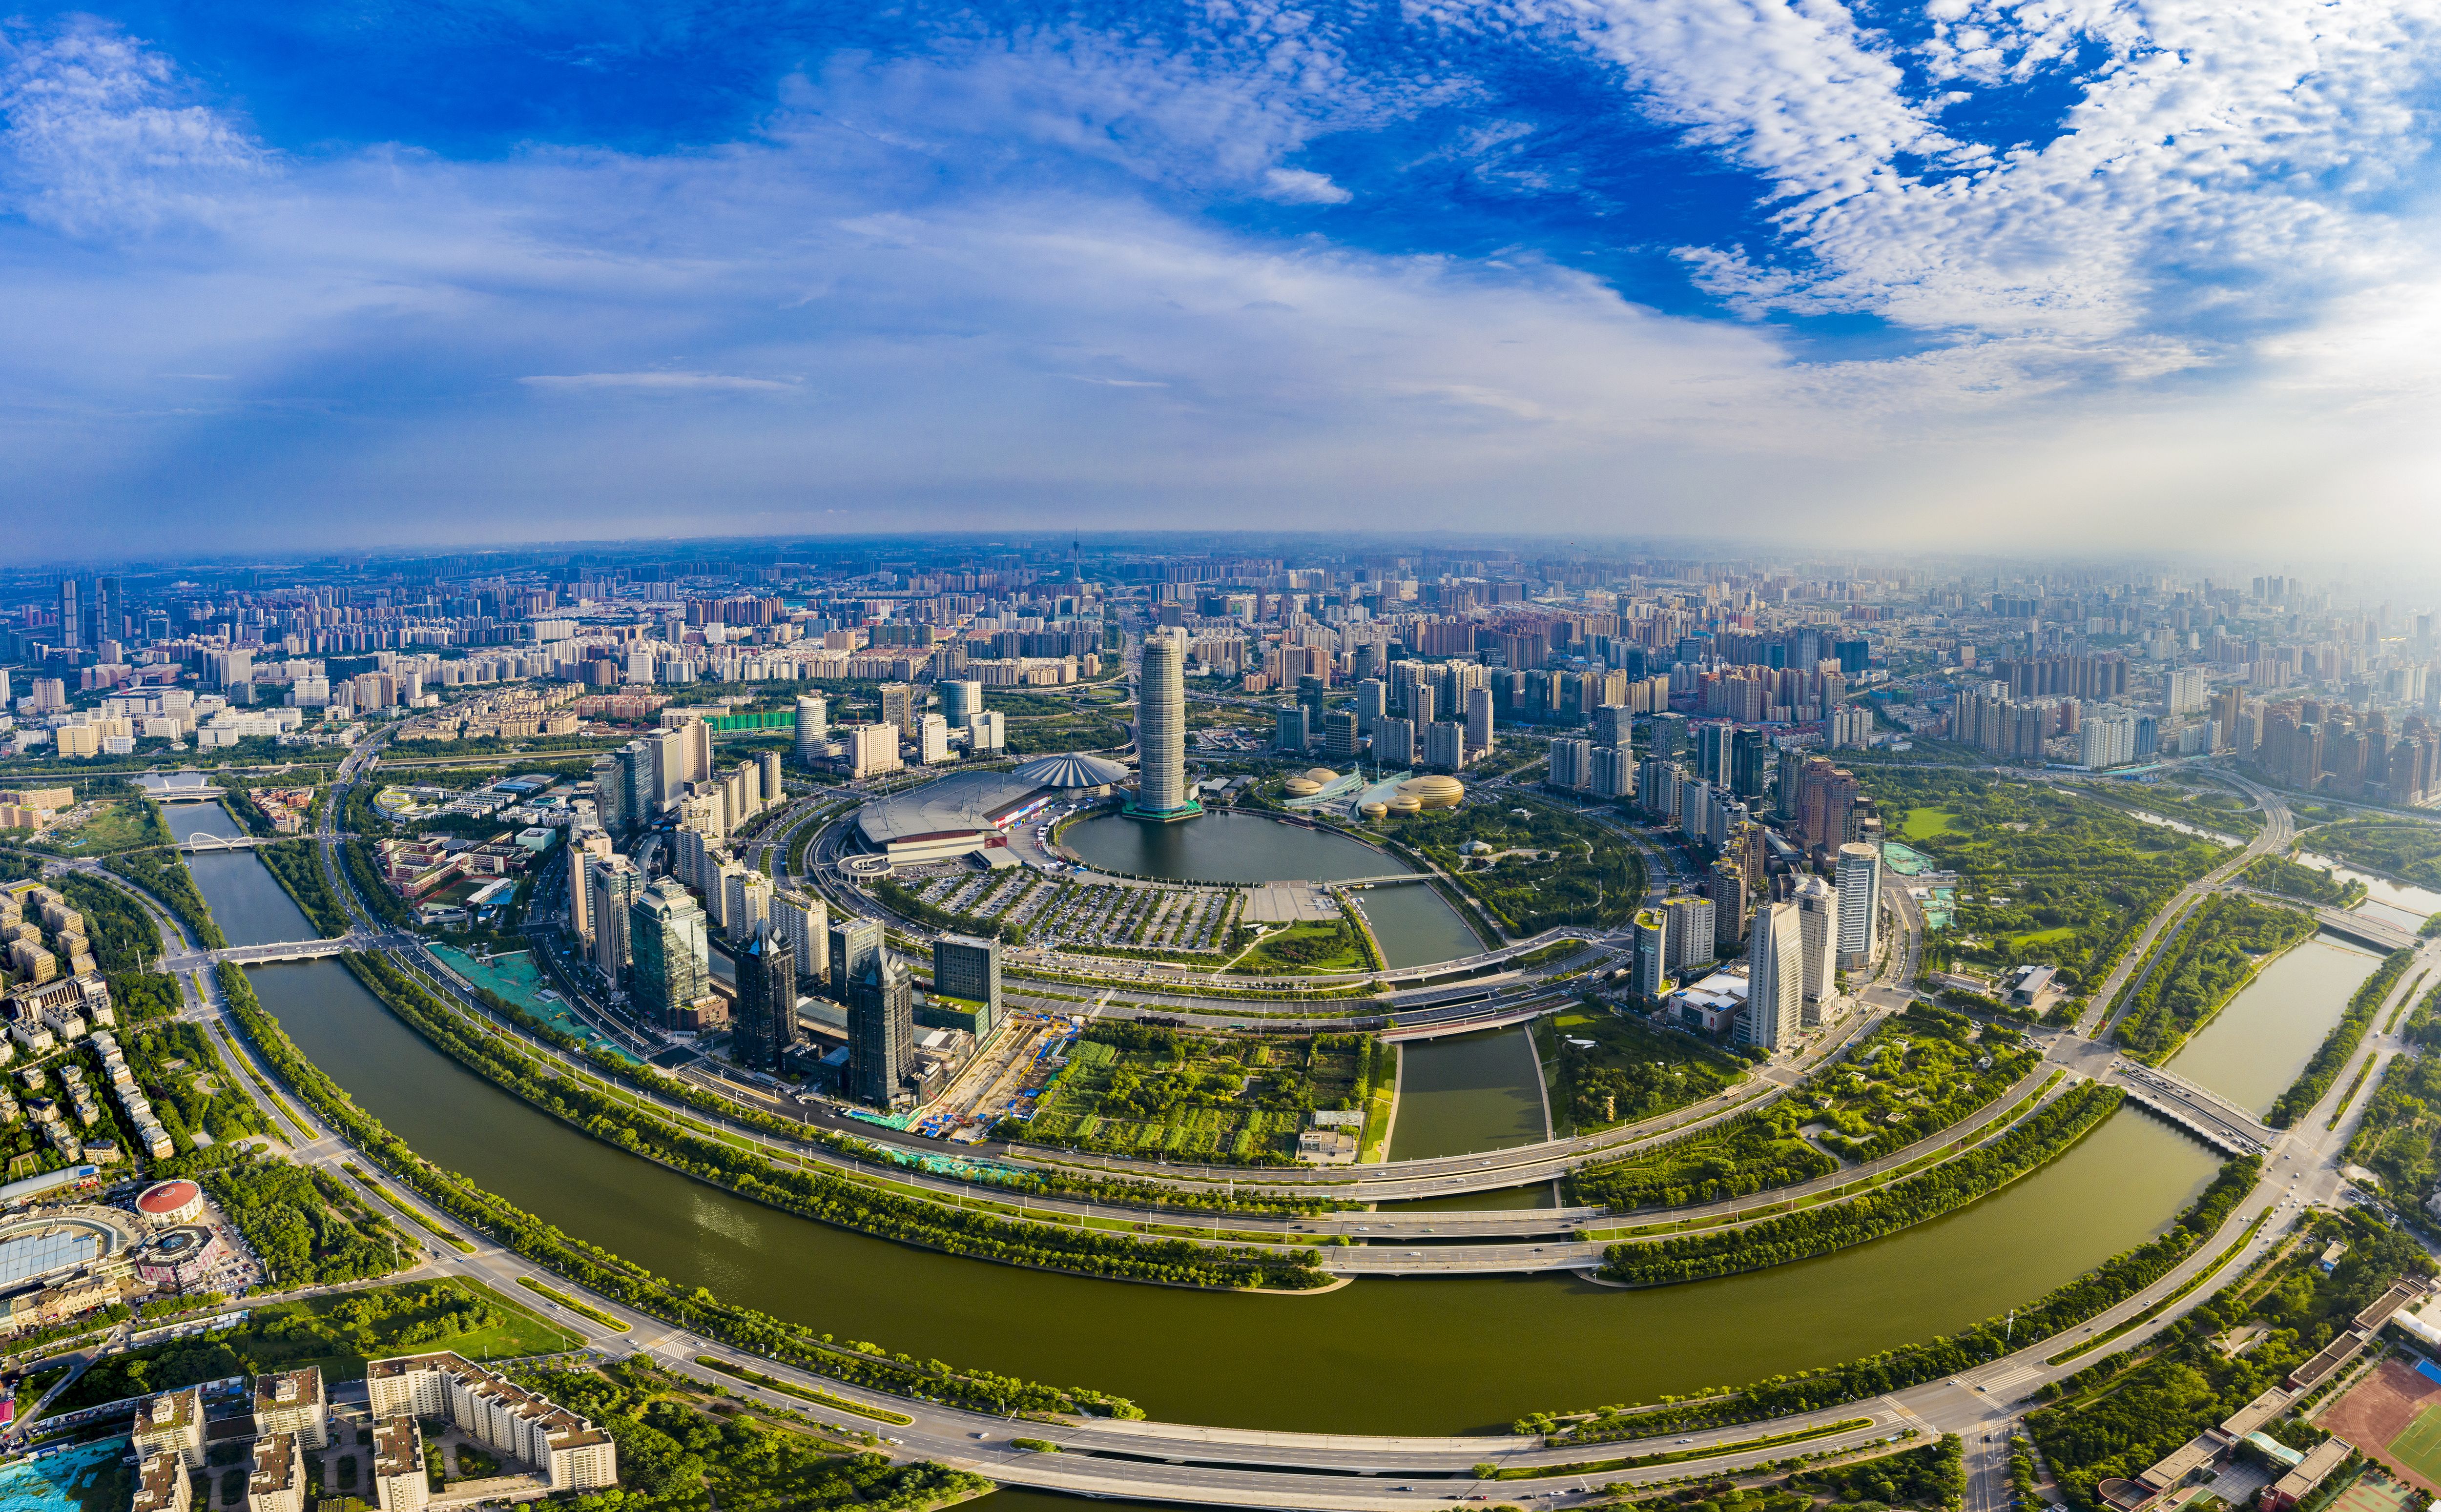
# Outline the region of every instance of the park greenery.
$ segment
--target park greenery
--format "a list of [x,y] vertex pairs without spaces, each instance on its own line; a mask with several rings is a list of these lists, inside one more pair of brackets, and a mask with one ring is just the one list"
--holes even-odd
[[175,978],[151,969],[161,954],[160,932],[153,917],[121,888],[93,876],[70,873],[57,878],[56,885],[68,903],[81,914],[97,963],[110,990],[113,1008],[123,1026],[175,1015],[182,1003]]
[[[2109,1356],[2044,1390],[2053,1404],[2029,1415],[2028,1428],[2073,1506],[2099,1509],[2098,1483],[2113,1477],[2130,1478],[2285,1378],[2402,1276],[2432,1274],[2432,1262],[2412,1237],[2360,1215],[2314,1215],[2307,1221],[2308,1234],[2246,1278],[2202,1302],[2163,1331],[2145,1351]],[[2345,1237],[2349,1251],[2327,1275],[2314,1262],[2326,1237]],[[2267,1331],[2234,1354],[2221,1346],[2224,1335],[2248,1323]]]
[[2368,871],[2383,873],[2401,881],[2441,891],[2441,826],[2416,819],[2382,818],[2349,818],[2316,828],[2301,842],[2316,853]]
[[[1699,1481],[1668,1493],[1603,1503],[1602,1512],[1945,1512],[1962,1504],[1963,1482],[1962,1444],[1953,1434],[1923,1446],[1827,1466],[1804,1467],[1758,1484],[1747,1476]],[[1606,1489],[1645,1491],[1646,1487],[1613,1486]]]
[[683,1286],[561,1231],[459,1175],[425,1161],[307,1059],[249,990],[229,997],[229,1010],[278,1077],[347,1140],[433,1207],[559,1276],[652,1316],[828,1377],[877,1390],[991,1412],[1071,1412],[1133,1418],[1144,1415],[1131,1402],[1082,1387],[1059,1388],[892,1353],[864,1341],[835,1341],[833,1337],[717,1298],[705,1287]]
[[1266,1287],[1294,1289],[1326,1284],[1311,1251],[1270,1251],[1200,1246],[1182,1240],[1142,1239],[1107,1230],[1008,1219],[972,1209],[946,1206],[819,1167],[781,1166],[757,1151],[686,1127],[589,1082],[561,1074],[507,1036],[483,1033],[379,955],[352,952],[341,958],[385,1006],[441,1051],[487,1080],[606,1143],[780,1210],[882,1237],[1004,1263],[1147,1282],[1224,1288]]
[[2238,894],[2214,894],[2197,903],[2175,925],[2175,937],[2129,989],[2116,1033],[2130,1057],[2154,1065],[2162,1064],[2234,996],[2269,959],[2313,936],[2317,927],[2308,913]]
[[[34,848],[60,855],[85,857],[172,844],[172,838],[157,802],[142,796],[94,802],[75,824],[59,824],[29,842]],[[85,784],[80,783],[77,797],[81,805],[92,801]]]
[[2265,817],[2251,798],[2204,777],[2180,773],[2163,781],[2132,785],[2116,782],[2098,784],[2089,790],[2109,802],[2243,839],[2260,832]]
[[1325,975],[1357,973],[1380,969],[1381,963],[1365,936],[1349,920],[1342,919],[1296,922],[1264,934],[1229,967],[1233,973],[1267,977],[1305,974]]
[[1375,1082],[1392,1075],[1393,1059],[1368,1035],[1234,1036],[1201,1035],[1128,1020],[1099,1019],[1088,1025],[1068,1051],[1068,1063],[1040,1100],[1030,1121],[1004,1120],[995,1132],[1001,1137],[1081,1150],[1209,1163],[1286,1164],[1294,1162],[1297,1137],[1313,1110],[1362,1110]]
[[256,1150],[251,1144],[216,1144],[163,1163],[163,1172],[197,1178],[244,1235],[277,1289],[335,1284],[385,1276],[409,1264],[414,1251],[402,1233],[331,1176]]
[[2364,896],[2367,889],[2361,881],[2340,882],[2328,869],[2318,869],[2283,855],[2266,855],[2251,863],[2240,874],[2240,880],[2249,886],[2319,905],[2345,909],[2353,906]]
[[1613,1244],[1606,1251],[1601,1275],[1630,1286],[1658,1286],[1764,1269],[1867,1242],[1963,1207],[2057,1157],[2118,1107],[2124,1094],[2119,1089],[2088,1082],[2070,1088],[1996,1139],[1944,1163],[1849,1199],[1766,1217],[1754,1222],[1693,1234]]
[[1511,937],[1526,937],[1558,927],[1615,927],[1628,919],[1645,891],[1643,859],[1626,837],[1590,819],[1544,803],[1474,798],[1459,806],[1380,820],[1379,833],[1397,852],[1422,859],[1451,876]]
[[298,907],[316,932],[323,938],[336,938],[349,932],[347,913],[331,888],[315,838],[300,837],[256,848],[255,853]]
[[616,1488],[560,1497],[554,1503],[574,1512],[746,1512],[784,1508],[798,1512],[925,1512],[987,1493],[995,1486],[983,1477],[927,1462],[895,1464],[884,1454],[856,1451],[759,1403],[750,1412],[726,1394],[660,1371],[639,1357],[583,1370],[541,1370],[522,1374],[523,1383],[595,1422],[619,1444],[620,1484]]
[[123,853],[104,858],[105,868],[128,879],[164,904],[206,949],[226,949],[227,942],[175,849],[164,848]]
[[1814,1179],[1840,1169],[1840,1162],[1796,1133],[1802,1115],[1785,1100],[1624,1161],[1582,1166],[1567,1179],[1571,1204],[1600,1204],[1617,1213],[1709,1203]]
[[2000,1026],[1979,1026],[1962,1016],[1919,1002],[1883,1025],[1841,1060],[1827,1066],[1775,1104],[1620,1161],[1583,1165],[1570,1178],[1577,1201],[1605,1204],[1617,1212],[1719,1201],[1828,1176],[1847,1162],[1875,1160],[1956,1125],[1989,1105],[2034,1069],[2039,1060],[2016,1032]]
[[[2146,925],[2178,891],[2225,856],[2225,849],[2161,825],[2147,823],[2087,795],[2054,786],[1930,765],[1858,763],[1855,769],[1866,788],[1910,844],[1961,876],[1954,924],[1926,941],[1926,964],[1934,969],[1962,963],[1991,973],[2034,961],[2057,965],[2061,986],[2076,992],[2099,984]],[[1914,817],[1925,809],[1940,813],[1939,825],[1919,825]]]
[[[901,1149],[767,1113],[701,1086],[618,1057],[590,1041],[570,1035],[533,1016],[492,990],[478,985],[471,994],[485,1010],[531,1038],[583,1060],[606,1079],[625,1082],[667,1103],[685,1105],[780,1140],[818,1146],[848,1159],[867,1162],[921,1163]],[[1333,1198],[1278,1195],[1234,1187],[1211,1189],[1146,1181],[1084,1169],[981,1167],[966,1175],[969,1185],[1015,1194],[1078,1197],[1116,1207],[1178,1208],[1202,1212],[1311,1213],[1352,1208],[1360,1204]],[[1373,1071],[1377,1096],[1392,1075],[1396,1060],[1385,1054]]]
[[126,1059],[179,1154],[264,1133],[264,1120],[260,1108],[221,1067],[218,1054],[202,1024],[171,1021],[121,1038]]
[[1594,999],[1582,1007],[1564,1011],[1549,1021],[1557,1040],[1559,1119],[1573,1132],[1582,1134],[1650,1118],[1710,1097],[1745,1079],[1745,1063],[1691,1035],[1653,1026],[1643,1019],[1616,1014]]
[[368,1358],[448,1349],[476,1359],[525,1357],[573,1347],[577,1339],[471,1279],[446,1278],[366,1288],[252,1307],[238,1326],[107,1357],[91,1367],[53,1407],[63,1412],[148,1393],[167,1391],[234,1376],[318,1367],[330,1382],[361,1378]]
[[1740,1388],[1704,1388],[1649,1405],[1623,1404],[1569,1413],[1529,1414],[1512,1425],[1519,1434],[1544,1434],[1564,1442],[1597,1442],[1679,1432],[1813,1412],[1958,1374],[2010,1354],[2018,1335],[2036,1340],[2057,1336],[2143,1291],[2185,1260],[2220,1228],[2260,1178],[2260,1160],[2244,1157],[2225,1162],[2218,1176],[2167,1232],[2098,1266],[2027,1305],[1960,1332],[1821,1369],[1775,1377]]
[[2436,984],[2423,996],[2407,1026],[2407,1036],[2427,1053],[2394,1057],[2365,1108],[2348,1149],[2348,1160],[2375,1173],[2388,1196],[2402,1208],[2420,1207],[2441,1179],[2441,1057],[2430,1053],[2441,1033],[2441,984]]
[[2299,1076],[2275,1103],[2265,1120],[2271,1128],[2290,1127],[2319,1102],[2357,1050],[2372,1019],[2416,953],[2412,946],[2391,952],[2352,996],[2340,1022],[2328,1034]]

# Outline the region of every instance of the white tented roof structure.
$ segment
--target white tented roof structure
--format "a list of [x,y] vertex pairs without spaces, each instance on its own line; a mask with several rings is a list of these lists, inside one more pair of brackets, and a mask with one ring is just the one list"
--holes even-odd
[[1124,782],[1129,776],[1129,769],[1119,763],[1079,753],[1066,753],[1037,758],[1018,765],[1013,775],[1038,787],[1084,788],[1102,786]]

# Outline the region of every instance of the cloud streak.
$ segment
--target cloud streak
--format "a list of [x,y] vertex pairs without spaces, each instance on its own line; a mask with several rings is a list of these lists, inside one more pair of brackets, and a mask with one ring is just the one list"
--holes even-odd
[[[180,500],[147,538],[286,543],[412,529],[443,540],[610,525],[1004,524],[1046,511],[1063,520],[1390,518],[1423,527],[1742,531],[1777,540],[2190,539],[2210,522],[2330,506],[2432,538],[2417,469],[2441,459],[2410,417],[2429,399],[2441,290],[2409,170],[2431,144],[2412,102],[2432,70],[2428,17],[2351,1],[2224,16],[2203,3],[1940,0],[1906,27],[1820,0],[1538,0],[1515,9],[1330,13],[1214,6],[1158,37],[1121,18],[948,27],[899,57],[840,52],[793,66],[751,123],[723,139],[624,152],[575,140],[457,158],[406,142],[277,145],[196,90],[157,49],[92,21],[9,33],[0,59],[0,254],[11,259],[12,320],[0,331],[0,439],[43,549],[71,550],[90,519]],[[1653,135],[1683,180],[1639,198],[1607,180],[1595,130],[1604,145]],[[1509,81],[1527,66],[1593,80],[1568,111]],[[1663,218],[1697,179],[1743,201],[1709,225]],[[2055,104],[2006,122],[1985,106],[2047,83]],[[1590,216],[1552,232],[1535,214]]]

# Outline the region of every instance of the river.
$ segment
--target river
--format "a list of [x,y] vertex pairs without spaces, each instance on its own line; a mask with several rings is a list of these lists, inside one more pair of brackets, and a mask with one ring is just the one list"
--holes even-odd
[[2410,931],[2416,931],[2434,912],[2441,912],[2441,893],[2348,868],[2331,857],[2301,851],[2291,858],[2312,868],[2330,871],[2340,882],[2358,881],[2366,885],[2366,896],[2355,911]]
[[335,962],[255,967],[256,989],[310,1056],[409,1143],[570,1232],[677,1279],[825,1330],[953,1362],[1121,1392],[1159,1417],[1229,1425],[1355,1432],[1445,1432],[1495,1427],[1528,1410],[1618,1402],[1846,1360],[1991,1317],[2162,1229],[2217,1168],[2211,1152],[2138,1112],[2122,1113],[2050,1167],[1968,1210],[1855,1250],[1763,1273],[1654,1290],[1621,1291],[1565,1276],[1369,1280],[1315,1297],[1261,1297],[1143,1287],[1021,1269],[913,1250],[774,1212],[658,1168],[555,1123],[461,1070],[391,1017]]
[[2317,935],[2264,968],[2211,1022],[2166,1063],[2165,1069],[2260,1115],[2266,1113],[2304,1068],[2343,1013],[2350,996],[2379,963],[2381,956]]
[[[1060,842],[1092,866],[1113,872],[1175,880],[1246,884],[1278,880],[1330,881],[1415,872],[1405,861],[1346,836],[1245,814],[1215,813],[1177,823],[1156,824],[1108,813],[1084,819],[1063,831]],[[1364,890],[1359,898],[1389,967],[1422,965],[1476,953],[1486,947],[1446,901],[1426,884],[1405,884]]]
[[[321,937],[280,883],[251,851],[238,850],[184,856],[189,870],[231,946],[315,940]],[[248,833],[220,802],[165,803],[162,811],[174,837],[182,842],[197,835],[237,838]]]

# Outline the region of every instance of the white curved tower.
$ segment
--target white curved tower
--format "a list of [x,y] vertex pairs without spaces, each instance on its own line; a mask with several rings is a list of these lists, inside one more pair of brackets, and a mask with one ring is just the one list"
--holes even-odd
[[1189,818],[1202,811],[1187,791],[1184,767],[1185,724],[1184,679],[1184,645],[1177,638],[1157,633],[1148,636],[1142,644],[1137,710],[1139,787],[1127,811],[1133,816],[1160,820]]

